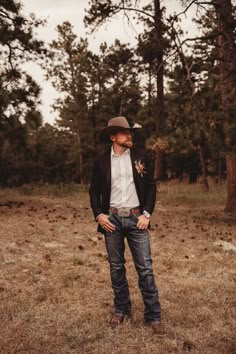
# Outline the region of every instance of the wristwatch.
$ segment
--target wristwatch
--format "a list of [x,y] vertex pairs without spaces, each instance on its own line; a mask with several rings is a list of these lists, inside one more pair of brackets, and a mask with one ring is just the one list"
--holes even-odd
[[144,216],[149,219],[151,217],[150,213],[149,213],[145,210],[144,209],[143,214]]

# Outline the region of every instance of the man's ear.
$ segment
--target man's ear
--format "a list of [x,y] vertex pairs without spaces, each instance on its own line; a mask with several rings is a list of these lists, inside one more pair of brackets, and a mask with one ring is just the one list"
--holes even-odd
[[113,143],[115,140],[115,134],[111,134],[110,137],[110,139]]

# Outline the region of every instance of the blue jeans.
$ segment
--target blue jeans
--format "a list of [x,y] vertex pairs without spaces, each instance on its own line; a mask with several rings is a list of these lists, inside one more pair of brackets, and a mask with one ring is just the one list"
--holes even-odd
[[158,290],[156,286],[152,266],[151,252],[149,236],[147,230],[139,230],[137,227],[138,218],[134,215],[127,217],[121,217],[115,214],[110,214],[109,219],[116,227],[115,231],[105,233],[105,239],[110,267],[111,280],[114,293],[114,298],[115,312],[126,315],[131,313],[131,302],[126,274],[124,251],[125,251],[125,244],[124,240],[126,236],[133,259],[135,267],[139,277],[139,286],[142,296],[145,308],[144,313],[144,319],[149,323],[160,323],[160,305],[158,297]]

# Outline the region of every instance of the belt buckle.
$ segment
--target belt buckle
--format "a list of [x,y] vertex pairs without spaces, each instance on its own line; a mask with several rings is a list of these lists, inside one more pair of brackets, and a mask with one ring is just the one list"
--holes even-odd
[[129,217],[130,215],[130,208],[124,207],[120,208],[118,210],[118,216],[123,217]]

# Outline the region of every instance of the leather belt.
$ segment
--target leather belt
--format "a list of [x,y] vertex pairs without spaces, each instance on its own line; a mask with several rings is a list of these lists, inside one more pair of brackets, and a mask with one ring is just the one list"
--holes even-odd
[[112,214],[115,214],[121,217],[128,217],[132,215],[139,215],[141,214],[139,205],[138,207],[133,208],[129,208],[125,207],[119,208],[110,207],[109,210]]

